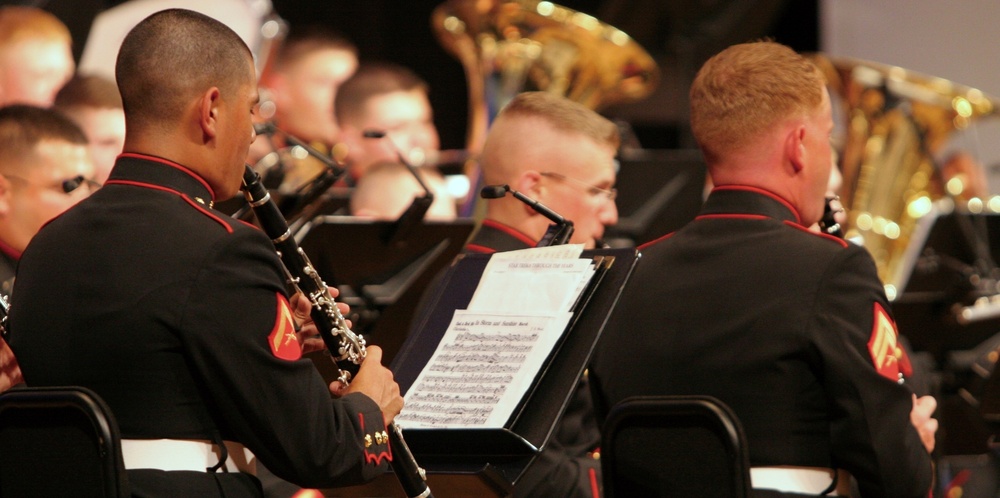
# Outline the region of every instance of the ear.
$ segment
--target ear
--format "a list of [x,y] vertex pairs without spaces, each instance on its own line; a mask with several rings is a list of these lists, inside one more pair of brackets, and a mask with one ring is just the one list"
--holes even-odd
[[210,141],[216,138],[219,132],[219,120],[221,101],[221,93],[217,87],[213,87],[203,93],[199,101],[199,121],[205,142]]
[[[533,170],[529,170],[521,173],[517,180],[511,187],[516,190],[536,200],[542,197],[544,188],[541,181],[541,174],[537,171]],[[536,212],[526,204],[518,201],[524,208],[528,212],[533,214]]]
[[804,142],[806,131],[805,126],[801,125],[797,125],[787,134],[785,145],[785,153],[795,173],[801,172],[805,165],[806,157],[806,150]]

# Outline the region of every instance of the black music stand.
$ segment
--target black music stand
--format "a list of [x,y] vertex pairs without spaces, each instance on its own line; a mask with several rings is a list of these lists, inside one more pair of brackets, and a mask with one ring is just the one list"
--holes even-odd
[[[416,459],[428,471],[428,483],[437,498],[468,496],[507,496],[524,471],[551,436],[555,426],[569,402],[607,321],[638,260],[637,252],[632,248],[585,251],[582,258],[603,258],[608,266],[596,274],[576,309],[565,334],[555,347],[511,418],[499,429],[404,429],[405,438]],[[427,298],[431,312],[424,315],[393,362],[392,369],[402,392],[406,393],[430,359],[450,323],[455,310],[467,308],[490,257],[484,254],[467,254],[457,259],[445,272],[435,294]],[[380,496],[388,490],[399,489],[389,474],[369,485],[337,490],[336,496]]]
[[971,349],[993,336],[1000,327],[1000,302],[975,305],[977,298],[997,295],[996,285],[1000,276],[996,263],[1000,257],[1000,215],[934,211],[919,220],[902,263],[909,272],[897,283],[902,289],[899,297],[891,304],[900,332],[909,338],[914,349],[929,352],[941,361],[949,351]]
[[[405,339],[415,309],[427,285],[460,251],[475,227],[472,219],[460,219],[448,222],[412,221],[403,226],[393,221],[374,221],[342,216],[319,216],[303,224],[296,232],[296,239],[326,283],[341,290],[342,294],[336,299],[350,305],[354,332],[363,334],[368,343],[377,345],[383,349],[383,363],[388,364]],[[330,363],[317,362],[322,366]]]
[[706,169],[701,152],[695,149],[661,150],[640,149],[622,152],[618,159],[620,165],[615,186],[619,194],[616,200],[619,216],[618,224],[607,228],[604,241],[613,247],[623,247],[642,244],[677,230],[693,219],[698,213],[702,205],[705,185]]

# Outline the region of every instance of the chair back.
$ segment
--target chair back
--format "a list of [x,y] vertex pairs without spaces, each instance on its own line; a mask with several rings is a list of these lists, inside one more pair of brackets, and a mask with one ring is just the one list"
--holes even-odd
[[601,460],[605,497],[667,497],[688,496],[711,497],[747,497],[751,488],[746,440],[741,424],[730,408],[717,399],[706,396],[643,396],[628,398],[612,407],[602,430]]
[[37,497],[60,496],[93,497],[124,497],[130,495],[121,453],[120,432],[109,408],[99,396],[88,388],[64,387],[16,388],[0,394],[0,496]]

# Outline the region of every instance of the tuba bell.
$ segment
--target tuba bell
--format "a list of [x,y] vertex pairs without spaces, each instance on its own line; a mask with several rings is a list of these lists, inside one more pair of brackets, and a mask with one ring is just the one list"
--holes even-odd
[[947,204],[954,199],[943,186],[936,159],[956,132],[970,126],[976,119],[996,114],[998,101],[978,90],[899,68],[861,60],[814,55],[813,60],[825,74],[834,101],[840,100],[844,135],[839,164],[843,177],[842,203],[847,210],[846,237],[863,245],[872,255],[889,299],[895,299],[908,278],[913,264],[913,250],[910,246],[919,221],[942,203]]
[[440,44],[462,63],[467,77],[469,100],[469,121],[466,144],[472,155],[481,152],[489,124],[502,107],[519,92],[536,90],[552,92],[596,109],[609,104],[635,101],[650,94],[658,81],[658,68],[646,51],[625,33],[590,16],[546,1],[530,0],[450,0],[434,9],[431,22]]

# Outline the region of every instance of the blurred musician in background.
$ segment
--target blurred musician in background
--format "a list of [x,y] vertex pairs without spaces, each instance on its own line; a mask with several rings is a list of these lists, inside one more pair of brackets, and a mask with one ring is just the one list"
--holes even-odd
[[[710,395],[732,407],[746,431],[754,496],[793,496],[848,492],[845,470],[855,478],[863,496],[927,497],[933,481],[932,459],[937,421],[931,417],[937,404],[932,397],[917,398],[904,380],[912,371],[908,358],[899,345],[895,323],[871,256],[864,248],[806,229],[822,217],[832,164],[830,137],[833,127],[830,99],[818,68],[789,48],[769,41],[731,46],[705,63],[691,87],[691,124],[715,185],[698,218],[677,232],[641,247],[643,256],[596,349],[590,370],[599,414],[627,397],[642,395]],[[630,448],[638,460],[656,448]]]
[[[340,132],[338,142],[347,146],[346,161],[349,167],[348,184],[352,186],[375,164],[386,161],[399,162],[398,154],[402,154],[405,160],[413,162],[413,154],[433,153],[440,148],[438,133],[433,121],[433,113],[428,97],[428,85],[413,72],[402,66],[386,63],[363,63],[355,74],[342,85],[337,94],[334,108]],[[372,137],[372,133],[385,135],[381,138]]]
[[115,82],[100,76],[87,76],[78,74],[63,86],[56,95],[54,107],[78,124],[88,138],[90,151],[96,169],[94,180],[100,183],[106,181],[117,157],[122,151],[125,138],[125,118],[121,97]]
[[[115,73],[126,111],[127,129],[125,149],[103,189],[50,223],[32,241],[19,263],[8,336],[29,386],[80,385],[96,391],[112,409],[121,429],[124,462],[132,495],[262,497],[261,483],[254,475],[257,458],[276,475],[302,486],[325,487],[359,483],[388,471],[387,427],[404,403],[390,371],[381,365],[381,349],[369,346],[366,359],[348,387],[324,381],[310,360],[302,359],[304,341],[317,332],[309,317],[310,302],[299,295],[288,296],[285,271],[267,235],[212,208],[214,198],[234,196],[241,186],[249,144],[254,140],[253,117],[260,99],[251,51],[235,32],[203,14],[175,8],[151,15],[128,32],[118,56]],[[53,307],[53,296],[67,298]]]
[[[18,260],[30,240],[44,224],[90,194],[94,167],[87,150],[87,141],[82,131],[71,121],[60,113],[49,109],[25,105],[13,105],[0,108],[0,283],[0,294],[10,296]],[[0,338],[0,392],[20,382],[20,370],[5,342]]]
[[[340,85],[354,73],[358,65],[357,49],[349,40],[326,27],[317,25],[292,26],[277,52],[272,68],[261,76],[262,98],[262,113],[268,105],[273,104],[273,124],[281,130],[325,153],[329,154],[339,134],[334,112],[334,100]],[[286,168],[282,190],[294,190],[318,175],[324,166],[315,158],[295,159],[284,158]],[[274,148],[286,147],[282,134],[278,133],[273,137],[274,143],[259,139],[251,149],[250,164],[254,163]]]
[[[354,216],[379,220],[397,220],[412,203],[415,198],[423,196],[427,194],[407,166],[397,162],[385,162],[373,165],[358,182],[350,198],[350,213]],[[446,191],[443,177],[434,168],[421,168],[416,171],[435,197],[423,219],[433,221],[452,221],[458,216],[455,201]]]
[[55,16],[39,8],[16,6],[1,6],[0,11],[0,106],[17,103],[48,107],[52,105],[56,93],[73,74],[75,66],[71,50],[72,43],[69,29]]

